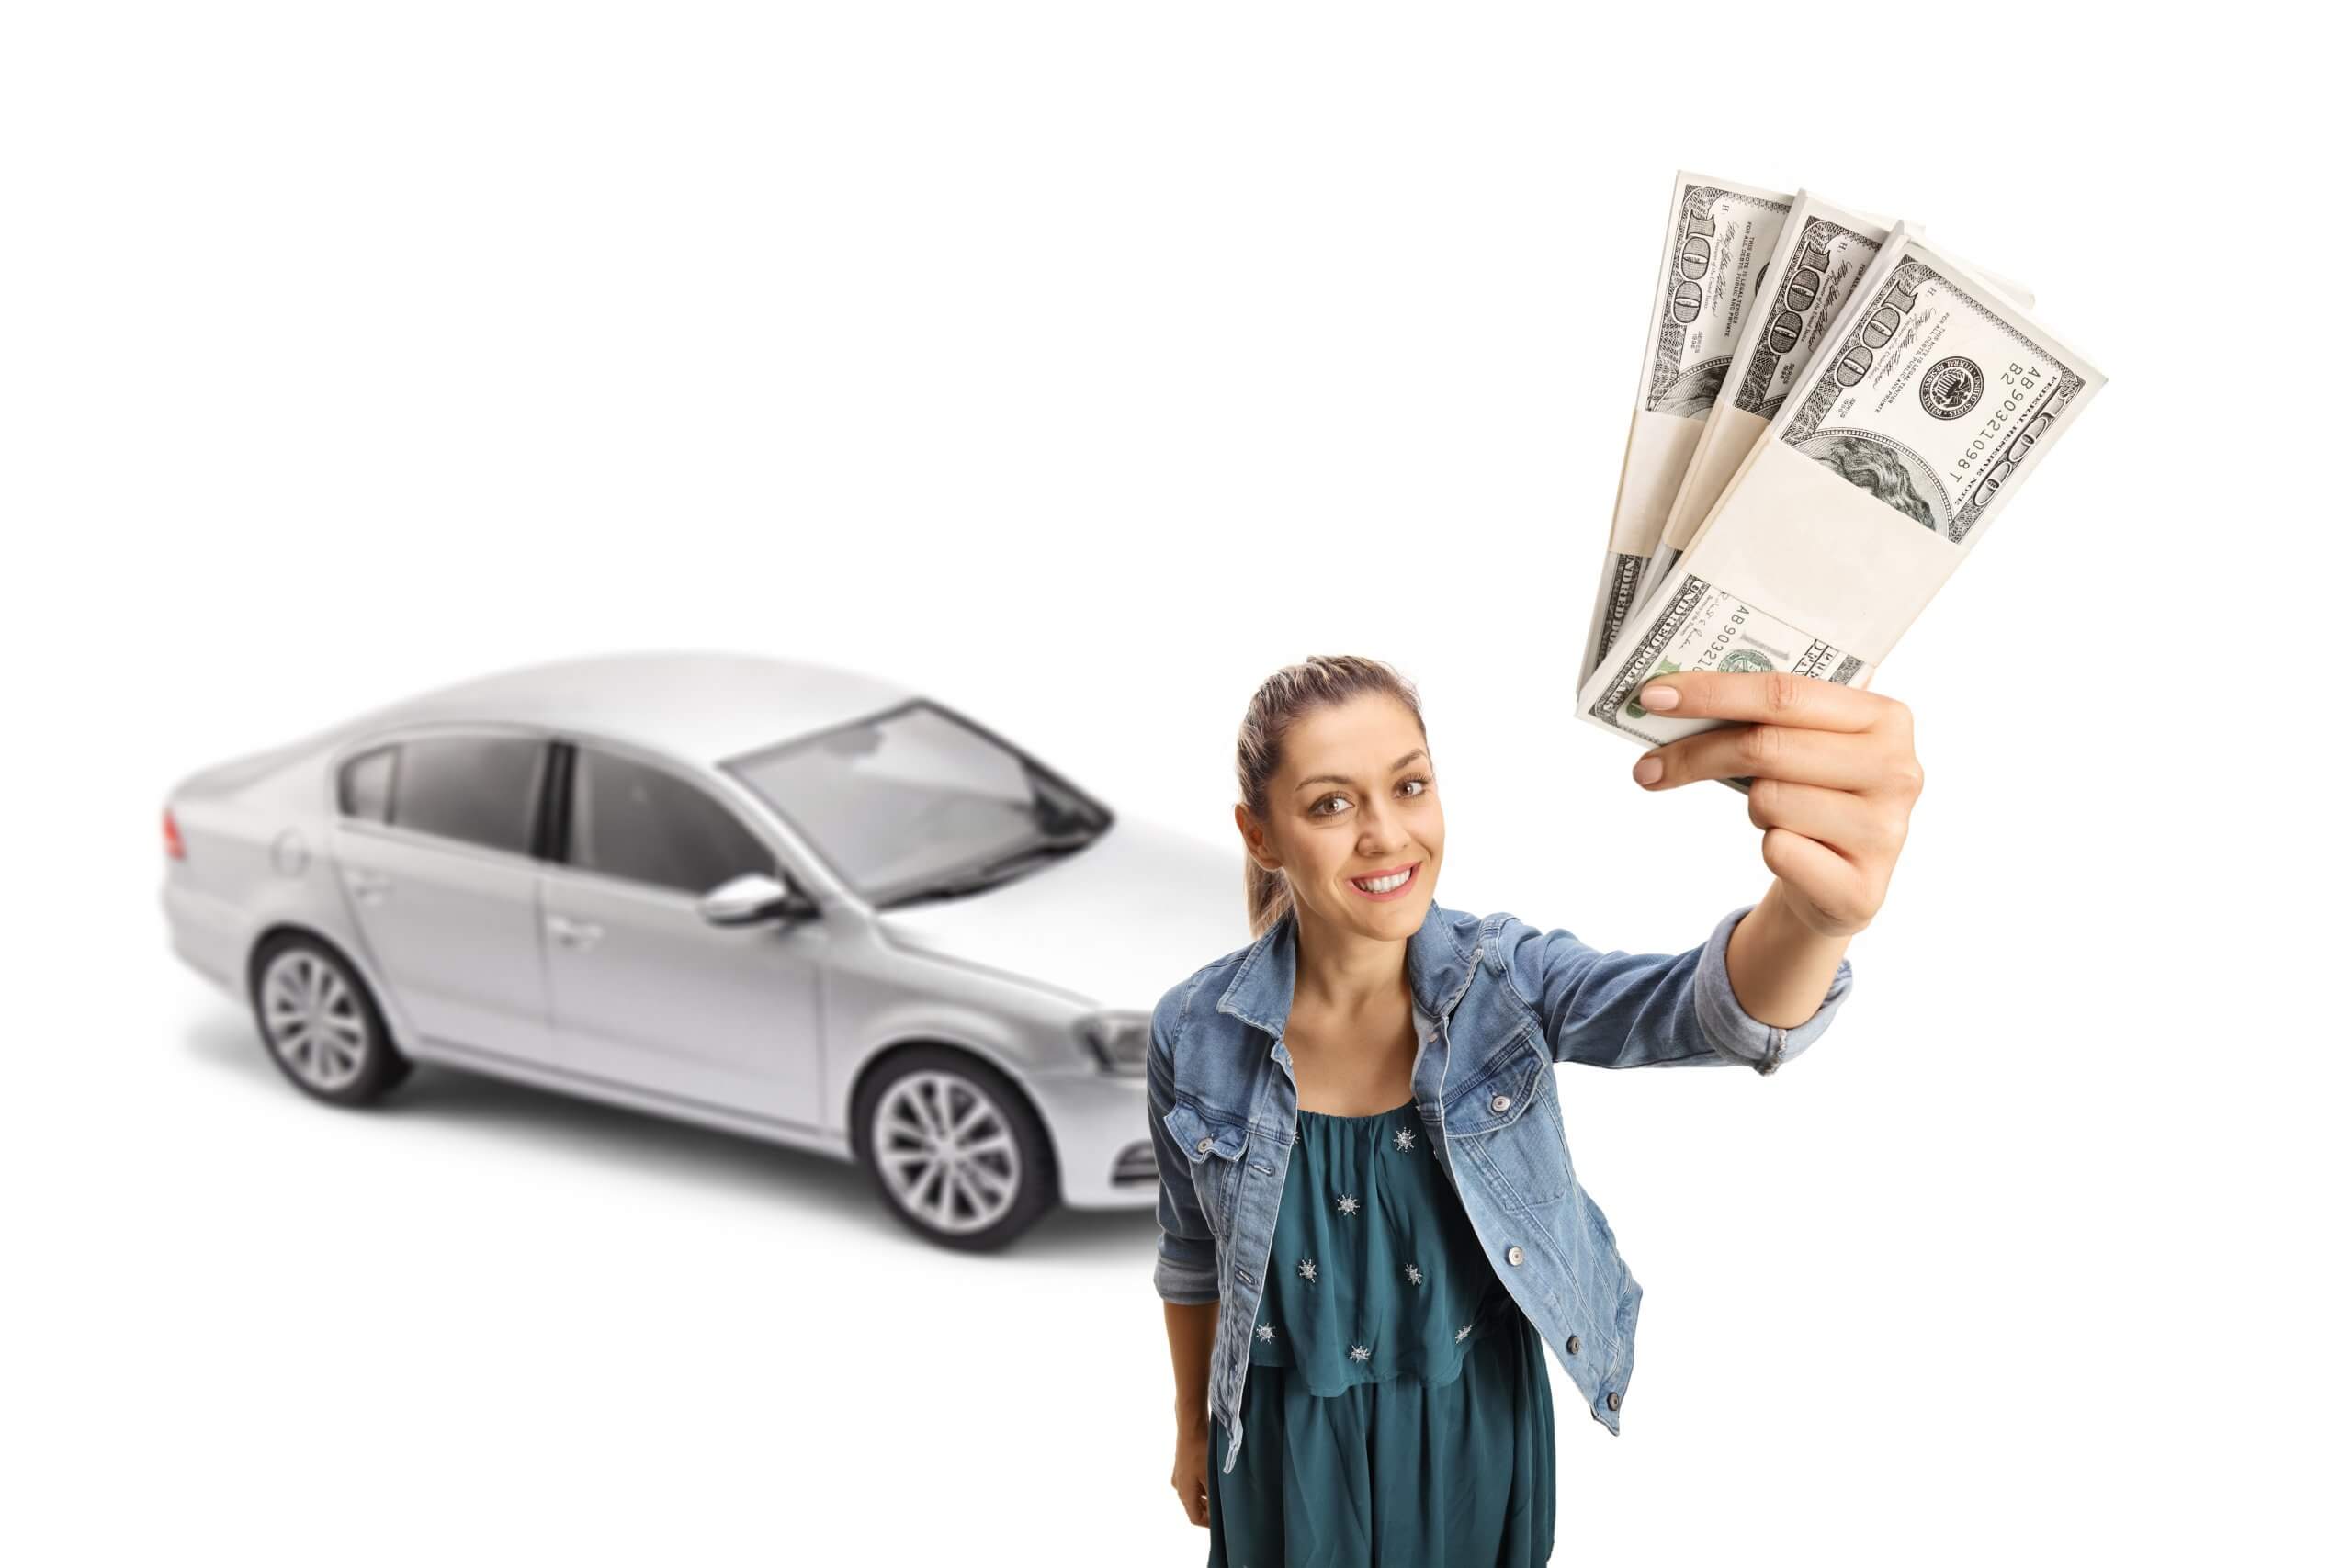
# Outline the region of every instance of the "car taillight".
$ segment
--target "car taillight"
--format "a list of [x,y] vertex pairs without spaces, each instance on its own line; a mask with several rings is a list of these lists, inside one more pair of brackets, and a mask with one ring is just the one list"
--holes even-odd
[[163,824],[165,852],[173,859],[186,860],[186,849],[171,810],[167,806],[163,813]]

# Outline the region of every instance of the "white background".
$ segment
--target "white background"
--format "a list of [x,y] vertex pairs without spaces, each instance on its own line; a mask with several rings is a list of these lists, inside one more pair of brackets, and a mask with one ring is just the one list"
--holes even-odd
[[725,647],[862,667],[974,711],[1126,810],[1228,842],[1234,728],[1257,681],[1311,651],[1385,657],[1419,682],[1449,809],[1444,903],[1568,926],[1601,946],[1680,950],[1768,881],[1741,801],[1714,784],[1653,797],[1629,782],[1636,750],[1571,720],[1568,700],[1614,491],[1671,173],[1681,165],[1904,215],[2039,294],[2041,317],[2112,378],[1873,683],[1914,705],[1929,785],[1838,1026],[1781,1075],[1561,1072],[1572,1147],[1646,1292],[1638,1372],[1611,1439],[1559,1372],[1562,1562],[2309,1561],[2341,1541],[2344,1193],[2340,804],[2341,445],[2310,420],[2342,404],[2342,179],[2297,166],[2335,133],[2324,41],[2245,6],[2182,38],[2030,13],[1627,12],[1624,31],[1569,15],[1209,7],[508,6],[12,7],[0,56],[0,464],[9,532],[8,1031],[0,1553],[13,1562],[1194,1563],[1207,1549],[1168,1488],[1170,1386],[1146,1214],[1056,1216],[1004,1257],[956,1258],[910,1242],[851,1168],[427,1068],[380,1114],[333,1113],[278,1079],[241,1010],[168,957],[157,906],[163,792],[187,771],[434,683],[536,659],[630,648]]

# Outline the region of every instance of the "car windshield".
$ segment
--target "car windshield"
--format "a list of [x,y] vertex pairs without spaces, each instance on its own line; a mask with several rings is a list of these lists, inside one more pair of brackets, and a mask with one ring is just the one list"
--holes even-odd
[[919,699],[888,712],[736,758],[721,764],[765,800],[857,894],[877,908],[959,895],[995,886],[1093,841],[1111,821],[1107,809],[1013,748],[945,708]]

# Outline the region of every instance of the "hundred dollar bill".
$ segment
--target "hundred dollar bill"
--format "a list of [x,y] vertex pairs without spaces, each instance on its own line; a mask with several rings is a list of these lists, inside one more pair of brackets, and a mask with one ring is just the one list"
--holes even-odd
[[[1692,669],[1739,671],[1789,670],[1810,676],[1866,687],[1873,668],[1851,651],[1833,646],[1774,617],[1716,584],[1680,571],[1669,600],[1661,601],[1637,635],[1622,640],[1585,691],[1601,688],[1599,699],[1578,698],[1586,717],[1611,715],[1606,727],[1649,746],[1716,727],[1722,720],[1679,719],[1648,711],[1634,699],[1641,685],[1656,676]],[[1746,794],[1748,780],[1736,777],[1720,781]]]
[[1662,581],[1783,400],[1889,235],[1889,226],[1849,211],[1807,190],[1799,191],[1767,269],[1763,292],[1734,347],[1730,370],[1705,422],[1635,595],[1636,609]]
[[1708,412],[1715,403],[1754,290],[1794,197],[1682,170],[1677,175],[1645,344],[1643,365],[1598,592],[1579,671],[1591,672],[1635,604],[1634,592]]
[[1579,717],[1642,746],[1660,745],[1725,721],[1673,717],[1643,709],[1634,695],[1650,677],[1686,669],[1781,670],[1861,685],[2105,382],[2104,375],[1985,279],[1918,234],[1898,231],[1887,243],[1667,583],[1643,606],[1577,695]]
[[[1927,233],[1923,226],[1838,208],[1801,189],[1769,268],[1763,294],[1734,351],[1732,369],[1703,429],[1649,562],[1635,591],[1636,611],[1670,575],[1706,517],[1756,444],[1891,232]],[[2007,299],[2030,310],[2035,300],[2024,285],[1978,266],[1973,269]]]

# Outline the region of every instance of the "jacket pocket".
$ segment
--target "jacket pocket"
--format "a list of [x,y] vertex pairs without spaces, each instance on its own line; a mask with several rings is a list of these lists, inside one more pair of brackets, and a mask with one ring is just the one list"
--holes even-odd
[[1553,1061],[1539,1048],[1532,1025],[1499,1052],[1476,1079],[1447,1095],[1443,1107],[1443,1131],[1449,1144],[1463,1151],[1495,1187],[1497,1197],[1506,1209],[1516,1213],[1559,1201],[1567,1193],[1572,1179],[1558,1104]]
[[1179,1099],[1162,1119],[1189,1162],[1200,1206],[1221,1245],[1230,1239],[1230,1204],[1248,1136],[1247,1129],[1204,1117],[1193,1103]]

